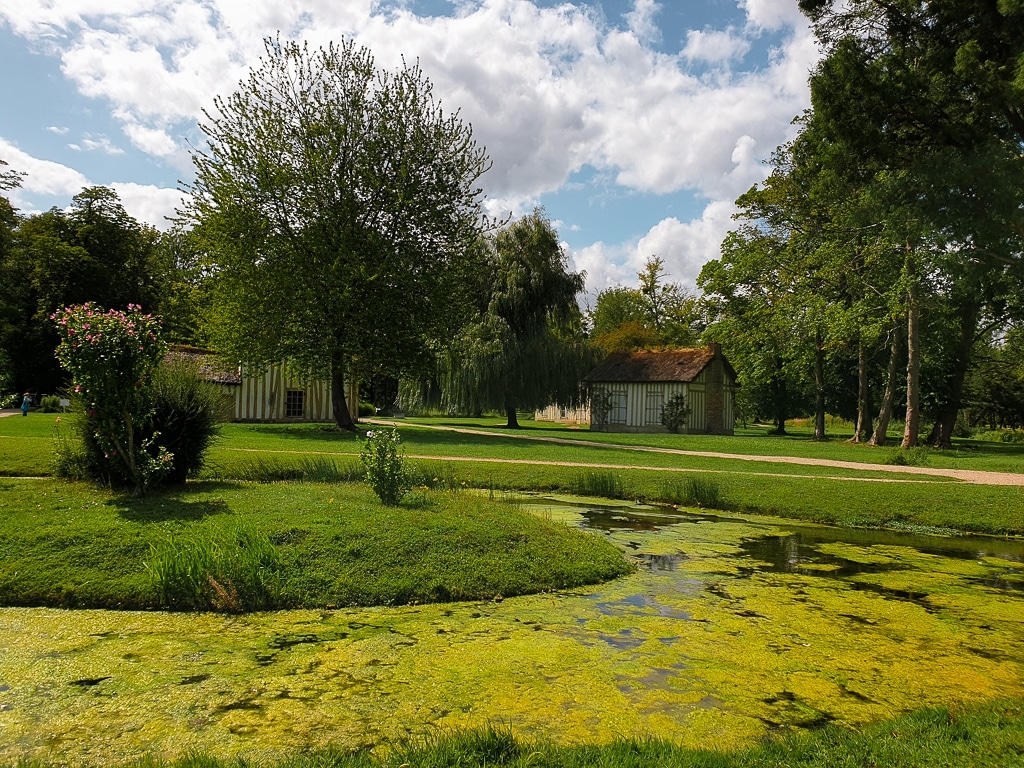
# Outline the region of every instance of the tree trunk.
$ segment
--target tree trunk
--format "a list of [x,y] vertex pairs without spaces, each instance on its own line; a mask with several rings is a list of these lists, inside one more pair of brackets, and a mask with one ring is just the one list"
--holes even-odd
[[920,394],[919,385],[920,363],[920,308],[918,304],[917,285],[912,283],[908,293],[907,348],[907,405],[904,436],[901,446],[905,448],[915,447],[918,443],[920,428]]
[[506,427],[512,429],[519,429],[520,425],[517,419],[517,412],[515,406],[506,406],[506,410],[507,422]]
[[785,424],[787,416],[788,395],[784,375],[779,373],[772,383],[775,428],[768,434],[779,435],[786,435]]
[[950,374],[948,400],[944,403],[930,440],[935,447],[949,448],[962,402],[966,376],[975,339],[980,311],[980,303],[971,301],[961,306],[959,338]]
[[886,375],[886,384],[875,429],[872,436],[868,442],[869,445],[882,446],[886,443],[888,426],[891,419],[892,409],[895,397],[897,368],[901,349],[902,335],[897,324],[891,331],[892,339]]
[[858,343],[858,407],[856,428],[850,442],[857,443],[870,440],[872,431],[871,426],[869,380],[867,348],[862,338]]
[[350,414],[346,397],[346,384],[345,377],[347,370],[346,359],[344,353],[336,348],[332,354],[331,385],[331,396],[335,422],[339,429],[355,431],[355,424]]
[[824,359],[825,353],[823,336],[820,330],[817,329],[815,339],[814,376],[816,392],[815,399],[815,418],[814,441],[823,441],[827,439],[825,432],[825,393],[824,370]]

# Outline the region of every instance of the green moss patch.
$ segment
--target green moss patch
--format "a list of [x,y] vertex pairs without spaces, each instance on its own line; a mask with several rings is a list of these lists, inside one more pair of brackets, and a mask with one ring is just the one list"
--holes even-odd
[[[194,750],[221,760],[273,761],[311,749],[372,750],[373,756],[401,755],[404,743],[501,724],[516,741],[563,753],[585,743],[593,760],[616,752],[625,737],[663,740],[673,756],[686,749],[745,750],[728,757],[761,755],[749,765],[792,764],[793,753],[813,760],[829,742],[925,705],[955,711],[988,701],[1024,698],[1024,594],[999,584],[1020,563],[1013,542],[903,537],[820,528],[773,522],[662,513],[660,523],[645,530],[612,527],[595,531],[636,561],[637,571],[604,584],[507,599],[425,605],[254,613],[240,616],[10,608],[0,610],[0,711],[5,735],[0,761],[61,755],[62,761],[111,764],[149,755],[171,760]],[[872,732],[886,742],[843,741],[884,764],[908,742],[926,733],[902,764],[935,764],[927,715]],[[537,515],[544,525],[588,524],[587,508],[550,505]],[[765,739],[806,732],[831,735],[793,743],[797,753],[755,747]],[[1006,734],[995,746],[974,744],[978,754],[1013,765],[1012,738]],[[328,495],[312,519],[332,520],[341,497]],[[617,510],[622,519],[654,515],[650,507]],[[964,759],[962,738],[950,740],[950,754]],[[287,535],[301,536],[293,519]],[[656,764],[674,764],[645,753]]]

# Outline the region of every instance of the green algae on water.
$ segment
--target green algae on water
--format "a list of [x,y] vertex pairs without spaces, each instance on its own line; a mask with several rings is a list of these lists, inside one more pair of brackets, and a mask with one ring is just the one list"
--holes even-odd
[[[1024,695],[1024,593],[1012,585],[1021,563],[1012,547],[975,554],[942,550],[958,543],[884,537],[875,545],[867,534],[771,523],[623,508],[614,523],[645,515],[655,525],[610,527],[602,534],[636,559],[636,573],[598,587],[490,602],[328,611],[295,611],[238,616],[23,609],[0,609],[0,755],[7,763],[31,757],[89,764],[124,763],[148,754],[171,760],[195,749],[220,757],[273,758],[312,746],[383,747],[407,738],[501,722],[520,735],[565,743],[604,743],[628,736],[660,736],[688,746],[728,748],[749,745],[771,733],[838,723],[854,727],[926,705],[941,706]],[[586,525],[585,509],[564,506],[544,512],[552,518]]]

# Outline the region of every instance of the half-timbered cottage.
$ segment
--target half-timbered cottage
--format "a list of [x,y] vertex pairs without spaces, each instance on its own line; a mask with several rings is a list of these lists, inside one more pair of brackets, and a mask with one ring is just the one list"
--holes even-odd
[[651,432],[668,431],[662,422],[663,408],[672,398],[682,397],[688,411],[684,431],[688,433],[734,434],[734,390],[736,386],[736,373],[722,354],[719,345],[715,344],[705,348],[613,353],[584,378],[590,389],[590,428],[594,431]]
[[[232,421],[247,422],[290,422],[294,421],[327,422],[334,420],[330,381],[302,377],[290,372],[283,365],[272,365],[262,372],[248,372],[240,366],[229,366],[211,352],[189,347],[174,347],[168,356],[188,358],[197,364],[203,378],[217,385],[223,390],[231,405],[227,410]],[[346,384],[346,401],[351,417],[355,420],[358,414],[358,388],[349,380]]]

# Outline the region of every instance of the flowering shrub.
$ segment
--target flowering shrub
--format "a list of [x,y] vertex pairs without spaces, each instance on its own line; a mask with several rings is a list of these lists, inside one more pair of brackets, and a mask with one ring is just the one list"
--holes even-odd
[[169,469],[173,456],[154,442],[157,436],[149,427],[152,406],[147,385],[150,374],[163,358],[167,346],[159,339],[159,320],[142,312],[139,305],[129,305],[127,311],[105,310],[87,303],[62,309],[52,315],[61,339],[56,351],[57,358],[72,377],[75,392],[82,402],[89,429],[113,476],[119,476],[134,485],[136,494],[141,493]]
[[368,431],[360,453],[360,458],[366,470],[366,479],[380,499],[382,503],[388,506],[397,506],[402,498],[412,487],[412,475],[400,450],[400,437],[395,429]]

